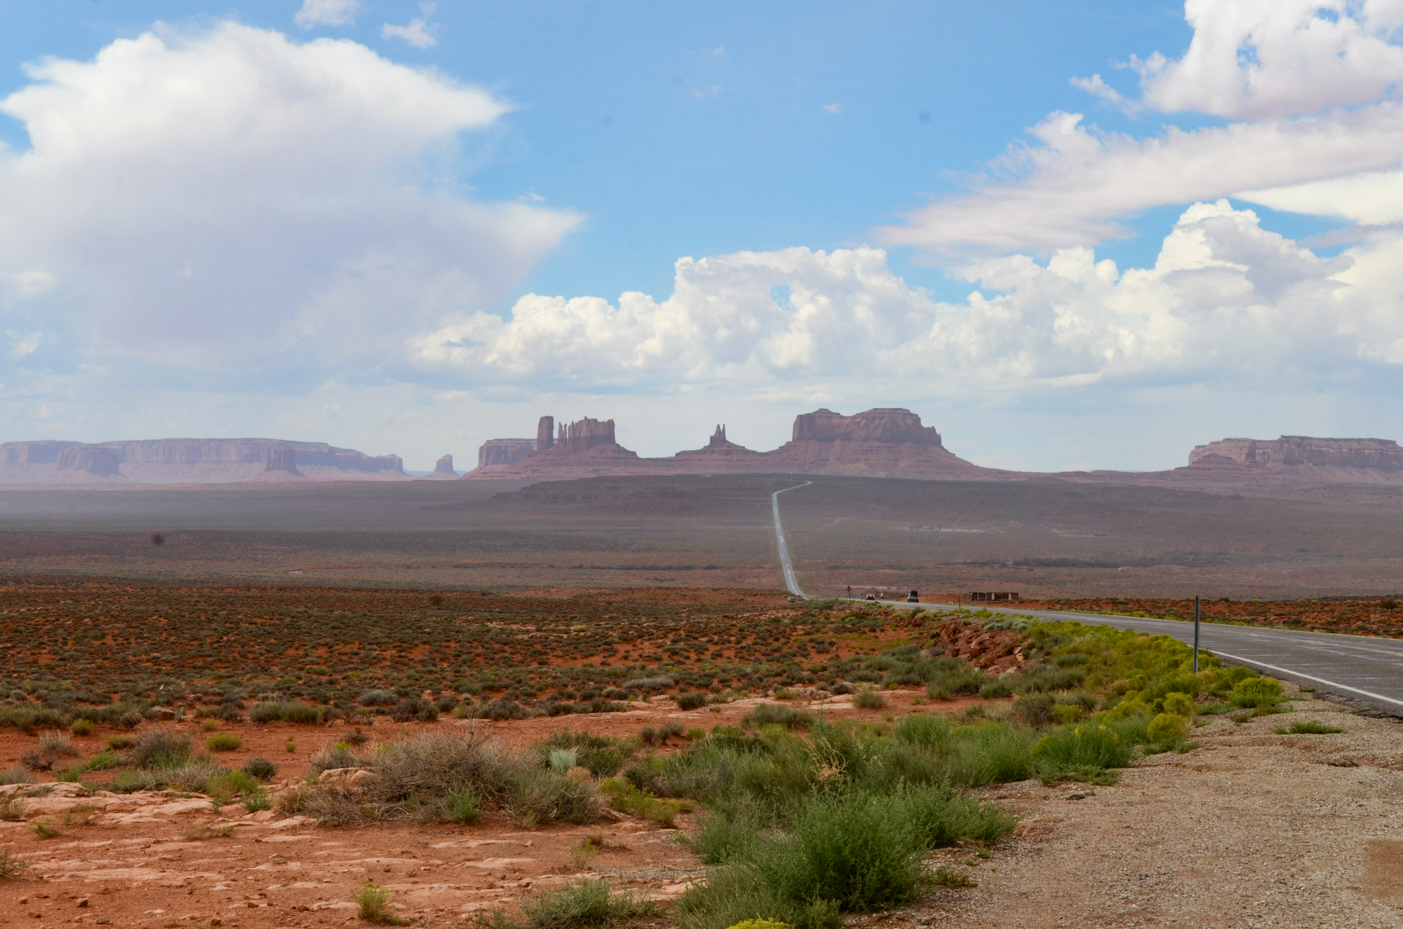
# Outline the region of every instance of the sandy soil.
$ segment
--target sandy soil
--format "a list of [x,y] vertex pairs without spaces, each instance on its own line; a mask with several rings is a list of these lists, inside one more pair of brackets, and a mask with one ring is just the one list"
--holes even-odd
[[[1403,729],[1396,720],[1362,718],[1332,704],[1305,699],[1293,703],[1293,712],[1237,724],[1221,716],[1196,731],[1194,751],[1144,758],[1112,786],[1009,784],[986,793],[1024,817],[1016,836],[998,844],[986,860],[969,848],[939,851],[932,862],[968,873],[978,887],[941,890],[919,906],[894,913],[850,920],[854,925],[1043,926],[1369,927],[1403,924],[1403,747]],[[33,863],[24,881],[0,883],[0,924],[35,927],[80,924],[160,929],[191,926],[310,927],[355,924],[352,891],[367,879],[389,887],[404,916],[430,926],[464,925],[482,907],[511,906],[522,897],[580,874],[598,875],[666,902],[704,872],[669,831],[631,818],[592,827],[523,831],[494,816],[472,827],[408,826],[330,830],[230,807],[215,813],[205,799],[81,793],[65,784],[46,797],[32,799],[24,821],[0,823],[0,843]],[[748,701],[685,713],[662,699],[625,714],[568,718],[565,725],[621,733],[675,718],[685,726],[733,722],[753,705]],[[320,739],[336,739],[344,728],[254,727],[236,727],[256,754],[280,752],[288,731],[296,732],[297,752],[283,759],[279,777],[297,773]],[[515,742],[532,742],[561,727],[557,719],[480,725]],[[1308,718],[1345,728],[1342,734],[1281,736],[1271,730]],[[377,742],[454,720],[432,724],[378,724],[366,732]],[[572,861],[571,850],[586,834],[602,838],[604,849],[591,861]],[[891,708],[864,714],[873,720],[906,709],[915,693],[889,694]],[[61,833],[44,840],[31,831],[40,817]],[[7,735],[2,751],[17,754],[29,740]],[[846,716],[855,711],[840,697],[829,711]]]
[[[23,881],[0,883],[0,925],[51,926],[74,923],[140,929],[218,925],[252,928],[336,926],[354,919],[353,892],[369,879],[390,889],[404,916],[431,925],[467,925],[466,918],[482,908],[513,907],[521,897],[578,876],[599,876],[661,901],[673,899],[705,870],[676,839],[678,833],[629,817],[593,826],[522,830],[500,816],[487,816],[474,826],[400,826],[360,829],[323,829],[300,818],[279,819],[271,810],[248,815],[237,803],[215,812],[207,798],[83,791],[78,785],[59,784],[46,796],[28,799],[23,821],[0,822],[0,846],[33,863]],[[361,730],[374,742],[386,742],[419,732],[471,726],[512,744],[527,745],[567,727],[608,735],[626,735],[673,720],[687,727],[736,723],[761,700],[744,700],[696,711],[679,711],[672,700],[657,699],[622,713],[505,722],[440,720],[436,723],[395,723],[384,718]],[[254,725],[247,722],[220,726],[243,737],[244,749],[220,754],[221,763],[238,764],[261,754],[279,763],[278,780],[303,776],[310,758],[350,730],[345,726]],[[879,721],[907,711],[922,694],[912,691],[887,691],[888,709],[857,711],[847,697],[791,702],[843,718]],[[0,736],[0,766],[10,766],[39,739],[12,732]],[[590,835],[603,850],[583,867],[572,862],[572,849]],[[86,756],[100,749],[106,731],[75,741]],[[164,724],[202,739],[207,734],[194,722]],[[47,840],[32,832],[38,819],[60,832]],[[974,700],[936,703],[941,711],[958,712]],[[684,813],[677,825],[689,829],[693,819]],[[284,751],[290,734],[297,750]]]

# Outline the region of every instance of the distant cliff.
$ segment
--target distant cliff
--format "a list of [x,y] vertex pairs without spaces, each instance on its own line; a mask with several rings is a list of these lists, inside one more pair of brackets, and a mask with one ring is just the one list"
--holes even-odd
[[1298,467],[1364,469],[1382,471],[1403,471],[1403,449],[1393,440],[1366,438],[1320,438],[1300,436],[1281,436],[1276,441],[1230,438],[1195,447],[1188,458],[1190,467],[1219,466],[1228,462],[1247,468],[1273,469]]
[[283,480],[407,479],[399,456],[368,456],[360,452],[320,443],[251,438],[247,439],[171,439],[120,441],[91,444],[61,441],[16,442],[0,444],[0,482],[69,483],[91,481],[151,483],[202,483]]

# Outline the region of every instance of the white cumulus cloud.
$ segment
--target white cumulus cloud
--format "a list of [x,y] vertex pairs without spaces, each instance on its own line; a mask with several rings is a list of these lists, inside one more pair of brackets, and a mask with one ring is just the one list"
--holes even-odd
[[579,219],[572,214],[515,203],[484,204],[420,177],[451,174],[466,134],[493,128],[510,105],[477,88],[394,64],[355,42],[321,39],[299,45],[280,34],[227,22],[196,33],[161,29],[110,44],[91,61],[48,59],[27,69],[29,84],[0,102],[0,111],[23,122],[32,144],[24,151],[0,151],[0,278],[9,296],[0,309],[15,327],[32,324],[41,305],[46,346],[63,345],[91,360],[236,370],[244,366],[314,372],[319,364],[380,357],[380,339],[421,330],[441,316],[485,306],[502,298]]
[[1124,382],[1181,383],[1276,375],[1287,369],[1320,372],[1403,358],[1403,318],[1380,308],[1379,295],[1389,293],[1391,264],[1403,251],[1403,236],[1327,260],[1260,226],[1256,214],[1222,202],[1191,205],[1166,238],[1154,267],[1121,270],[1086,247],[1058,250],[1045,265],[1021,254],[967,265],[962,274],[980,287],[963,304],[937,301],[890,270],[883,250],[868,247],[824,252],[800,248],[678,261],[673,294],[665,300],[627,292],[614,304],[600,298],[528,295],[517,302],[508,318],[477,312],[410,341],[417,364],[477,383],[526,380],[570,390],[664,390],[725,385],[769,390],[778,385],[861,380],[906,391],[912,363],[929,364],[934,393],[958,394],[977,388],[1025,394],[1048,387]]
[[1160,110],[1204,112],[1239,120],[1317,112],[1335,106],[1369,103],[1395,96],[1403,74],[1403,50],[1398,41],[1403,22],[1403,1],[1386,0],[1187,0],[1184,13],[1195,34],[1185,55],[1173,61],[1158,53],[1132,63],[1141,71],[1145,103]]
[[353,25],[360,6],[359,0],[305,0],[294,16],[294,22],[299,26],[309,29],[319,25]]
[[422,16],[411,20],[408,24],[400,26],[384,23],[381,30],[381,37],[399,39],[416,48],[427,49],[438,44],[437,28],[428,22],[437,8],[434,3],[425,3],[420,5]]

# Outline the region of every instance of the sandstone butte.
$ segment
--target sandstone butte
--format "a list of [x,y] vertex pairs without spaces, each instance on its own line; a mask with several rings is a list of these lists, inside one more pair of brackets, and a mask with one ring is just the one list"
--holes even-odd
[[[1054,479],[1082,482],[1229,488],[1265,483],[1403,483],[1403,448],[1390,439],[1283,436],[1275,440],[1225,439],[1193,448],[1186,468],[1140,473],[1100,471],[1045,474],[987,469],[960,458],[946,449],[938,432],[908,409],[879,408],[848,416],[824,409],[796,416],[791,441],[771,451],[755,451],[730,441],[720,424],[704,446],[662,458],[644,458],[617,443],[614,421],[589,418],[557,425],[552,415],[539,418],[535,438],[490,439],[479,448],[477,465],[464,479],[539,480],[605,476],[732,473],[852,476],[922,479],[995,480]],[[0,444],[0,482],[53,484],[132,483],[203,483],[346,480],[411,480],[398,455],[372,456],[322,443],[249,438],[241,439],[173,439],[84,443],[51,440]],[[452,455],[443,456],[428,479],[456,480]]]
[[[974,477],[985,471],[945,450],[937,430],[922,424],[919,416],[905,409],[874,409],[848,417],[823,408],[796,417],[791,441],[775,450],[760,453],[729,441],[721,424],[705,446],[666,458],[643,458],[616,443],[614,421],[588,418],[556,427],[552,416],[541,417],[535,441],[528,450],[521,440],[493,440],[514,443],[516,459],[480,463],[467,479],[687,474],[692,473],[786,473],[888,477]],[[484,445],[479,462],[487,461],[488,448]]]
[[824,408],[796,417],[792,439],[777,449],[761,453],[729,441],[721,424],[705,446],[663,458],[643,458],[616,443],[614,421],[588,418],[557,426],[550,415],[540,418],[535,439],[490,439],[479,453],[479,466],[464,479],[571,479],[580,477],[704,473],[770,473],[934,479],[1013,480],[1042,478],[1089,482],[1215,486],[1266,482],[1403,483],[1403,449],[1391,440],[1285,437],[1272,441],[1229,439],[1194,448],[1187,468],[1141,473],[1102,471],[1043,474],[982,468],[947,451],[936,428],[923,425],[918,414],[899,408],[877,408],[848,417]]

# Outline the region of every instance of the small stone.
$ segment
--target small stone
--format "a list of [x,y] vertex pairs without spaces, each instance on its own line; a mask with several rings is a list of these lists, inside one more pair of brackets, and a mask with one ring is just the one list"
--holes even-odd
[[76,904],[78,908],[87,908],[89,905],[89,898],[85,897],[78,900]]

